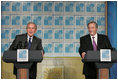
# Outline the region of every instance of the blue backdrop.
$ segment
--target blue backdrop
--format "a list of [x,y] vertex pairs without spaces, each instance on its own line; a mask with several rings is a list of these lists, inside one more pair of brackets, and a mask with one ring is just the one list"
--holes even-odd
[[[116,50],[117,48],[117,1],[109,1],[107,2],[108,6],[107,8],[108,8],[107,12],[108,10],[107,14],[108,12],[108,34],[110,41],[112,45],[112,48],[113,46]],[[117,77],[117,63],[113,64],[113,65],[110,70],[110,78],[112,79],[116,79]]]

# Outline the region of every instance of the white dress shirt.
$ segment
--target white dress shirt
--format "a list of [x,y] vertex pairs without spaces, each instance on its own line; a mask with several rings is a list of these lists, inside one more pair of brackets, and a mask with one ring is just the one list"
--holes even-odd
[[93,43],[93,38],[92,38],[93,36],[95,41],[96,43],[97,46],[97,41],[98,35],[97,32],[94,36],[89,35],[91,36],[92,45]]
[[27,37],[28,35],[27,40],[28,44],[29,42],[29,38],[31,38],[31,43],[32,43],[33,37],[34,36],[30,37],[28,34]]

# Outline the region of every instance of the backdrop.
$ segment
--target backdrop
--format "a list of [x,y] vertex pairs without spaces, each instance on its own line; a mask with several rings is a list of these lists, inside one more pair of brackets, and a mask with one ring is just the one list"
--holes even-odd
[[[45,55],[44,59],[42,63],[38,63],[37,70],[37,78],[43,79],[47,78],[50,79],[54,78],[57,79],[61,78],[66,79],[81,79],[85,77],[82,74],[83,68],[83,64],[81,61],[80,55],[79,55],[78,51],[80,44],[80,37],[87,34],[88,32],[87,28],[87,24],[89,21],[93,21],[93,20],[97,22],[99,26],[98,31],[98,33],[103,34],[105,34],[105,2],[96,1],[84,2],[80,1],[74,2],[62,2],[64,1],[56,2],[58,1],[50,2],[39,2],[41,1],[36,2],[32,1],[28,2],[24,1],[23,2],[19,1],[15,2],[16,1],[10,2],[2,1],[1,6],[2,13],[1,18],[1,29],[2,27],[1,34],[1,38],[2,56],[4,51],[8,49],[14,39],[16,35],[21,34],[26,32],[26,24],[30,21],[32,21],[37,24],[38,28],[37,32],[35,35],[40,38],[42,39],[43,47],[45,51]],[[11,63],[6,63],[2,61],[2,78],[16,78],[13,74],[13,64]]]

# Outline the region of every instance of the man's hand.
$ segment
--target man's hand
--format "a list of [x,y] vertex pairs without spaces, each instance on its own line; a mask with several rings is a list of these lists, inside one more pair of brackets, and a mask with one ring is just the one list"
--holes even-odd
[[81,56],[82,56],[82,59],[84,59],[86,53],[84,51]]
[[44,55],[44,51],[41,51],[42,55],[43,57]]

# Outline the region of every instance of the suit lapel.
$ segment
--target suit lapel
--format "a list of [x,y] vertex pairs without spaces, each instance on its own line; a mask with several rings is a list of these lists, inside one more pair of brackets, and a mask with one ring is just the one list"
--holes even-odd
[[99,50],[99,46],[100,47],[99,45],[101,44],[100,40],[101,42],[100,37],[100,35],[98,33],[97,45],[97,50]]
[[24,42],[26,46],[25,48],[28,49],[28,45],[27,36],[27,32],[24,36],[24,38],[22,39]]
[[90,46],[88,46],[90,50],[93,50],[92,41],[91,40],[90,33],[87,38],[88,42],[88,45]]
[[36,37],[34,35],[33,38],[31,45],[31,48],[29,49],[33,49],[34,46],[36,41]]

